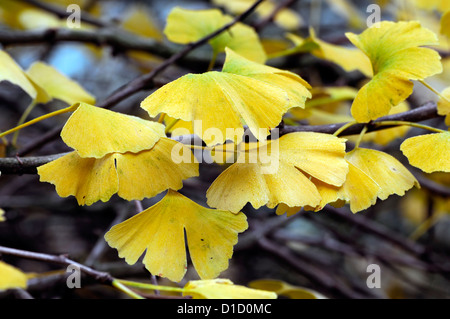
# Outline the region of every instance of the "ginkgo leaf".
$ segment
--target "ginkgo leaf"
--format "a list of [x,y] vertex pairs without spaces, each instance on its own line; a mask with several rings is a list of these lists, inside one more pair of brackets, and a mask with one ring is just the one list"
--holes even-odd
[[[241,139],[243,132],[241,119],[247,124],[254,135],[260,140],[265,140],[271,129],[275,128],[281,121],[283,115],[289,109],[290,105],[288,94],[280,88],[263,81],[239,75],[223,72],[214,71],[201,74],[188,74],[162,87],[149,96],[141,103],[141,107],[147,111],[152,118],[161,113],[165,113],[172,117],[186,121],[201,121],[199,125],[194,125],[194,133],[203,139],[208,146],[231,140],[235,142]],[[207,130],[215,130],[215,136],[205,134]]]
[[227,279],[215,279],[211,280],[202,280],[190,281],[185,285],[183,295],[186,296],[191,296],[195,299],[277,299],[276,293],[260,289],[254,289],[239,285],[236,285],[231,281]]
[[311,87],[306,81],[296,74],[291,72],[250,61],[237,54],[230,49],[226,47],[226,57],[222,72],[240,75],[256,79],[278,86],[287,92],[291,107],[299,107],[303,108],[305,105],[306,99],[311,98],[311,94],[309,90]]
[[[296,44],[299,50],[310,48],[309,52],[318,58],[333,62],[341,67],[348,72],[358,70],[366,76],[371,77],[373,74],[371,63],[367,56],[357,48],[340,46],[325,42],[317,37],[314,30],[311,27],[310,32],[310,37],[307,39],[302,39],[294,34],[288,34],[287,37]],[[315,44],[314,46],[309,43]]]
[[[75,152],[70,153],[56,160],[37,168],[42,182],[48,182],[55,185],[57,193],[62,197],[75,196],[79,205],[91,205],[99,200],[106,202],[116,193],[122,198],[129,200],[141,200],[146,197],[150,198],[170,188],[177,190],[183,187],[182,180],[198,175],[198,165],[192,155],[190,149],[175,141],[165,138],[161,138],[152,149],[134,153],[111,153],[100,159],[90,158],[82,158]],[[171,150],[176,146],[185,149],[185,154],[191,154],[190,159],[180,163],[173,162]]]
[[[164,32],[170,41],[182,44],[187,44],[201,39],[218,30],[233,20],[232,16],[223,15],[221,11],[217,9],[197,10],[189,10],[178,7],[174,7],[169,14]],[[255,62],[264,63],[266,60],[266,55],[259,39],[258,35],[251,27],[239,22],[234,25],[227,31],[220,34],[209,41],[209,43],[212,47],[215,55],[222,52],[228,47],[245,57]]]
[[62,197],[75,196],[79,205],[91,205],[99,200],[106,202],[118,191],[119,183],[114,161],[114,154],[110,154],[101,159],[89,158],[82,158],[76,152],[72,152],[56,160],[42,166],[38,167],[38,173],[40,176],[40,181],[55,184],[58,195]]
[[5,215],[5,211],[4,210],[0,208],[0,222],[2,222],[6,221]]
[[18,86],[24,90],[33,100],[40,103],[44,103],[50,101],[51,99],[45,91],[36,84],[27,76],[23,70],[14,60],[11,56],[4,51],[0,50],[0,81],[7,81]]
[[76,82],[62,74],[53,67],[42,62],[36,62],[26,71],[27,75],[36,83],[48,93],[52,98],[61,100],[71,105],[77,102],[84,102],[90,104],[95,104],[95,98],[88,92],[84,89]]
[[438,114],[441,115],[446,116],[446,118],[445,122],[447,126],[450,126],[450,87],[443,90],[441,94],[443,98],[440,99],[437,103]]
[[[136,154],[132,153],[116,154],[115,158],[119,180],[119,186],[118,195],[127,200],[133,200],[137,199],[141,200],[146,197],[151,197],[169,188],[175,190],[181,189],[183,185],[182,181],[191,177],[199,175],[198,166],[198,162],[188,147],[171,139],[165,138],[161,138],[151,150],[141,152]],[[184,157],[181,163],[174,162],[173,152],[177,146],[183,153]]]
[[426,173],[439,172],[450,172],[450,132],[444,132],[442,133],[430,134],[412,137],[406,140],[402,143],[400,148],[403,153],[408,159],[411,165],[419,168]]
[[[327,134],[301,132],[288,134],[281,137],[275,146],[272,140],[266,145],[252,145],[250,151],[244,151],[239,153],[236,163],[227,168],[212,184],[207,192],[208,205],[220,209],[224,209],[236,212],[241,210],[248,201],[256,209],[266,204],[270,209],[282,203],[290,207],[315,206],[319,205],[321,198],[317,188],[304,173],[337,186],[342,185],[348,172],[348,166],[344,158],[345,154],[345,140]],[[268,151],[263,150],[262,146],[272,150],[265,159],[260,156]],[[256,159],[247,158],[249,152],[255,155]]]
[[381,188],[378,194],[378,198],[385,200],[391,195],[396,194],[400,196],[404,196],[405,192],[415,186],[420,187],[419,183],[413,175],[395,158],[389,154],[377,150],[361,148],[356,148],[346,155],[347,160],[357,168],[363,172],[368,176]]
[[262,279],[260,280],[256,280],[249,283],[249,287],[252,288],[269,291],[272,291],[278,295],[285,296],[291,299],[325,299],[325,297],[319,293],[310,289],[302,287],[295,286],[287,283],[283,281],[270,279]]
[[359,122],[367,122],[388,114],[392,107],[398,105],[411,95],[413,91],[413,85],[412,80],[421,80],[438,73],[442,72],[442,65],[440,61],[440,56],[435,50],[421,47],[438,44],[437,35],[428,29],[421,27],[420,23],[415,21],[405,22],[396,22],[384,21],[375,24],[359,35],[351,33],[346,33],[349,40],[369,57],[372,65],[374,77],[362,87],[354,101],[351,109],[353,117]]
[[450,11],[447,11],[442,15],[440,25],[440,33],[444,35],[449,38],[450,38]]
[[133,33],[141,36],[150,38],[155,39],[159,41],[163,41],[163,36],[155,20],[150,12],[148,12],[146,6],[136,5],[130,8],[126,13],[126,17],[122,23],[122,27],[126,30]]
[[1,261],[0,262],[0,290],[4,290],[17,288],[21,288],[25,289],[27,286],[27,282],[28,278],[26,274],[14,267]]
[[140,118],[111,111],[84,103],[79,103],[77,110],[72,114],[66,123],[61,133],[62,138],[66,144],[76,150],[81,157],[101,158],[110,153],[121,153],[130,152],[135,153],[152,148],[159,139],[165,135],[163,125],[155,122],[144,120]]
[[175,191],[170,190],[160,202],[120,224],[113,226],[104,237],[110,246],[117,249],[120,257],[124,258],[128,264],[135,264],[141,255],[146,251],[143,263],[152,274],[178,282],[183,278],[187,268],[185,234],[191,259],[196,270],[201,279],[213,279],[228,267],[228,261],[231,257],[233,252],[233,246],[237,243],[238,233],[243,232],[248,226],[245,215],[241,213],[235,214],[230,212],[211,209],[201,206]]
[[313,182],[317,187],[322,198],[321,204],[317,207],[313,208],[316,212],[322,210],[326,204],[339,207],[341,202],[349,203],[350,209],[353,213],[356,213],[366,209],[375,204],[378,196],[382,188],[368,175],[350,162],[348,162],[349,168],[345,183],[340,187],[336,187],[319,181],[313,180]]

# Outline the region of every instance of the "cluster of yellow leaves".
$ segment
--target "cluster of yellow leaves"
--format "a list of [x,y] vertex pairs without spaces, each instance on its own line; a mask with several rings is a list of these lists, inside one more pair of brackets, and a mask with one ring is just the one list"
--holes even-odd
[[0,290],[4,290],[18,288],[26,288],[28,279],[27,275],[18,269],[10,265],[0,261]]
[[177,190],[181,188],[183,179],[198,175],[198,165],[193,158],[181,164],[174,163],[171,156],[171,151],[177,142],[165,137],[164,126],[156,122],[146,121],[136,117],[122,114],[100,108],[84,103],[80,103],[77,109],[70,117],[63,129],[61,135],[66,144],[76,150],[59,159],[37,168],[42,181],[55,184],[58,194],[63,197],[72,195],[76,197],[80,205],[90,205],[99,200],[107,201],[116,193],[121,197],[127,200],[142,199],[146,197],[152,197],[169,188]]
[[20,87],[31,97],[34,103],[47,103],[53,99],[57,99],[65,102],[69,105],[79,101],[94,104],[96,99],[76,82],[62,74],[51,66],[41,62],[37,62],[31,65],[29,69],[25,71],[13,60],[9,54],[4,51],[0,51],[0,81],[7,81]]

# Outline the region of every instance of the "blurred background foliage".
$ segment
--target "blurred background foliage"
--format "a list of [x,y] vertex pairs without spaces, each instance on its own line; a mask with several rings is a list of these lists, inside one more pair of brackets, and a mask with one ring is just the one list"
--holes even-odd
[[[254,280],[273,279],[316,290],[328,298],[446,298],[450,296],[450,220],[448,216],[450,205],[450,174],[423,174],[413,171],[421,176],[422,188],[409,191],[404,197],[392,197],[355,216],[346,208],[339,209],[327,208],[320,212],[302,212],[290,218],[275,215],[273,210],[263,209],[256,211],[249,205],[244,210],[249,219],[250,229],[242,235],[228,270],[221,275],[237,284],[248,285]],[[99,100],[103,100],[118,88],[155,67],[183,46],[169,43],[163,33],[166,17],[174,6],[195,9],[218,7],[230,14],[239,14],[239,9],[230,11],[232,1],[155,0],[141,1],[89,0],[41,0],[36,2],[51,5],[65,11],[69,4],[78,4],[95,21],[101,21],[101,27],[82,22],[82,28],[88,30],[125,30],[131,34],[130,39],[153,39],[163,54],[156,54],[98,43],[40,41],[34,44],[3,46],[5,50],[26,70],[34,61],[44,61],[80,84]],[[39,176],[32,175],[4,175],[0,177],[0,206],[5,212],[6,221],[0,223],[0,245],[51,254],[68,254],[72,259],[124,279],[149,280],[149,275],[141,264],[129,266],[104,242],[103,235],[113,225],[135,214],[140,208],[135,202],[128,203],[116,197],[106,203],[97,203],[89,207],[78,207],[75,198],[59,198],[51,184],[39,183]],[[269,55],[293,47],[292,43],[286,36],[287,32],[308,38],[310,26],[314,29],[318,38],[333,44],[345,46],[349,44],[344,34],[350,31],[358,33],[366,28],[367,8],[373,1],[336,1],[301,0],[289,2],[289,9],[271,22],[263,21],[268,14],[262,10],[245,21],[258,31],[265,49]],[[306,52],[269,60],[268,64],[287,69],[299,74],[313,86],[314,96],[306,113],[295,110],[287,116],[286,124],[327,124],[348,121],[350,103],[356,91],[366,79],[358,71],[347,72],[331,62]],[[96,285],[87,278],[83,278],[83,289],[67,289],[57,266],[35,261],[3,256],[4,260],[27,272],[47,274],[36,278],[29,290],[34,297],[49,298],[93,298],[120,297],[111,289]],[[35,5],[34,1],[1,0],[0,5],[0,38],[9,32],[27,32],[66,27],[65,19]],[[416,19],[439,34],[440,8],[425,8],[421,0],[376,1],[381,6],[382,20]],[[30,102],[29,97],[12,84],[3,81],[0,85],[0,131],[15,126]],[[169,82],[188,72],[205,72],[211,49],[205,46],[190,53],[191,58],[169,68],[154,80],[157,87]],[[187,181],[181,192],[206,207],[205,190],[223,168],[217,165],[201,165],[201,176]],[[37,137],[66,121],[67,114],[37,124],[22,131],[16,148],[0,148],[0,156],[14,156]],[[387,137],[389,144],[373,137],[366,139],[367,146],[388,152],[405,162],[398,150],[402,138],[415,135],[418,131],[411,129]],[[115,111],[147,117],[138,104],[153,91],[145,89],[114,106]],[[443,55],[444,72],[429,81],[438,91],[450,85],[448,40],[444,36],[438,49]],[[379,264],[382,270],[382,289],[367,289],[367,266],[372,263]],[[413,108],[438,99],[418,84],[406,107]],[[29,156],[56,154],[70,150],[60,141],[56,140],[30,152]],[[29,118],[33,118],[65,106],[62,101],[55,100],[34,108]],[[141,205],[146,208],[157,202],[162,195],[144,200]],[[428,121],[429,125],[445,128],[442,118]],[[190,266],[185,281],[198,278]],[[282,1],[275,1],[268,10],[270,14]],[[12,298],[10,294],[2,293],[1,297]],[[171,284],[162,279],[160,283]]]

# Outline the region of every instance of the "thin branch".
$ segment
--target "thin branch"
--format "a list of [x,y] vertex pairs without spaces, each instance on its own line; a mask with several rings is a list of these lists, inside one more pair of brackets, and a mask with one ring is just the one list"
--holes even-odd
[[[347,136],[360,134],[363,128],[367,125],[367,132],[377,131],[383,129],[382,127],[376,125],[376,123],[386,121],[419,122],[439,117],[437,110],[437,106],[435,102],[428,102],[422,106],[405,112],[381,117],[373,122],[357,124],[351,126],[345,129],[339,136]],[[339,123],[337,124],[314,126],[305,125],[301,126],[285,126],[280,129],[280,135],[296,132],[315,132],[332,134],[348,123]],[[384,126],[384,128],[390,128],[394,126]]]
[[280,2],[274,9],[271,13],[262,20],[256,24],[253,25],[254,28],[256,32],[259,32],[270,23],[271,23],[279,12],[285,8],[286,8],[292,5],[299,0],[285,0],[284,2]]
[[93,278],[97,281],[104,284],[111,285],[113,281],[113,277],[109,274],[104,272],[100,272],[74,261],[63,255],[56,256],[47,254],[39,253],[16,249],[0,246],[0,254],[9,255],[27,259],[35,260],[43,262],[47,262],[56,264],[68,267],[72,265],[77,267],[84,273],[89,276]]

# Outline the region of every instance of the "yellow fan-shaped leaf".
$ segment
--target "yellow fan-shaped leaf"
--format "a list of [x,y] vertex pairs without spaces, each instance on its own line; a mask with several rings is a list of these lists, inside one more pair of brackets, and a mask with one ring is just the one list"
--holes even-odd
[[155,39],[161,41],[163,40],[163,35],[159,28],[157,23],[151,13],[148,11],[146,6],[139,5],[135,5],[130,8],[126,13],[126,17],[122,23],[122,27],[126,30],[133,33],[141,36]]
[[[119,186],[118,195],[122,198],[129,200],[141,200],[146,197],[151,197],[169,188],[176,190],[181,189],[183,185],[182,181],[193,176],[198,176],[198,162],[192,153],[190,149],[182,144],[167,138],[161,138],[151,150],[141,152],[136,154],[132,153],[116,154],[115,158],[119,179]],[[180,150],[181,156],[185,156],[180,163],[174,162],[174,158],[172,152],[177,148]]]
[[79,205],[91,205],[99,200],[106,202],[118,191],[119,183],[114,160],[114,154],[110,154],[101,159],[89,158],[82,158],[76,152],[72,152],[56,160],[42,166],[38,167],[38,173],[40,176],[40,181],[55,184],[58,195],[62,197],[75,196]]
[[411,165],[419,168],[427,173],[438,172],[450,172],[450,132],[443,132],[445,133],[430,134],[413,137],[404,141],[401,146],[401,150],[408,159]]
[[407,190],[411,189],[413,186],[420,187],[418,182],[412,174],[394,157],[386,153],[371,149],[357,148],[348,153],[346,157],[349,162],[368,176],[381,188],[378,197],[382,200],[384,200],[394,193],[402,197]]
[[95,104],[95,97],[85,90],[76,82],[62,74],[51,66],[41,62],[35,62],[27,71],[27,75],[53,98],[61,100],[71,105],[77,102],[84,102],[90,104]]
[[397,22],[383,21],[372,26],[359,35],[350,33],[346,34],[352,43],[363,51],[369,58],[371,62],[374,76],[367,84],[362,87],[352,105],[352,115],[358,122],[367,122],[388,114],[392,107],[398,105],[411,95],[413,88],[412,80],[422,80],[443,71],[439,54],[434,50],[420,46],[438,45],[438,39],[436,34],[421,26],[419,22],[414,21],[406,22]]
[[29,78],[18,64],[14,60],[11,56],[4,51],[0,50],[0,81],[7,81],[18,86],[24,90],[34,101],[43,103],[47,102],[52,99],[46,94],[46,92]]
[[[134,153],[111,153],[100,159],[90,158],[82,158],[75,152],[66,155],[61,158],[37,168],[42,182],[48,182],[55,185],[57,193],[62,197],[75,196],[80,205],[91,205],[100,200],[106,202],[116,193],[121,197],[128,200],[141,200],[146,197],[150,198],[170,188],[177,190],[182,187],[182,180],[198,175],[198,165],[187,147],[182,144],[166,138],[161,138],[152,149]],[[184,162],[176,163],[172,160],[172,151],[176,146],[189,156]]]
[[148,209],[118,225],[114,226],[104,237],[110,246],[117,249],[120,257],[124,257],[128,264],[135,264],[139,257],[146,251],[143,262],[148,270],[153,274],[178,282],[183,278],[187,268],[185,241],[185,232],[191,259],[196,270],[201,279],[211,279],[216,277],[228,267],[228,260],[232,257],[233,247],[237,242],[238,233],[243,232],[248,226],[245,215],[241,213],[235,214],[225,211],[216,210],[203,207],[171,189],[162,200]]
[[[147,111],[151,117],[155,117],[160,113],[165,113],[174,118],[194,122],[194,133],[203,139],[208,146],[223,143],[227,140],[239,141],[243,134],[241,119],[248,125],[252,133],[260,140],[265,140],[270,130],[280,123],[283,115],[291,106],[286,92],[278,87],[263,81],[243,76],[222,72],[213,71],[202,74],[188,74],[164,86],[149,96],[141,103],[141,107]],[[207,134],[208,132],[216,134]]]
[[441,115],[446,116],[446,125],[450,127],[450,87],[442,91],[441,95],[444,96],[437,102],[438,114]]
[[311,93],[307,90],[311,88],[309,84],[299,76],[294,73],[276,68],[253,62],[237,54],[230,49],[226,47],[226,59],[222,71],[223,72],[245,76],[260,80],[279,87],[286,91],[292,107],[304,107],[307,98],[311,98]]
[[195,299],[277,299],[276,293],[259,289],[254,289],[238,285],[234,285],[229,279],[215,279],[213,280],[204,280],[190,281],[185,285],[183,295],[186,296],[191,296]]
[[313,42],[317,44],[318,48],[310,52],[319,58],[327,60],[332,62],[342,67],[347,72],[358,70],[365,75],[369,77],[373,75],[372,67],[370,61],[366,55],[358,49],[350,47],[345,47],[332,44],[326,42],[322,40],[317,37],[314,30],[310,28],[310,36]]
[[0,261],[0,290],[4,290],[16,288],[21,288],[25,289],[27,286],[27,279],[28,281],[27,275],[18,269],[10,265]]
[[4,210],[0,208],[0,222],[2,222],[6,221],[5,215],[5,211]]
[[61,137],[67,145],[75,149],[81,157],[86,157],[101,158],[110,153],[120,153],[131,152],[135,153],[152,148],[159,139],[165,135],[163,125],[158,123],[144,120],[137,117],[122,114],[94,106],[84,103],[79,103],[77,110],[70,116],[61,133]]
[[440,33],[444,35],[449,38],[450,38],[450,11],[447,11],[442,15],[440,25]]
[[[233,20],[232,16],[223,15],[221,11],[217,9],[197,10],[187,10],[176,6],[169,14],[164,32],[170,41],[177,43],[185,44],[199,40],[221,28]],[[236,23],[227,31],[220,34],[209,41],[209,43],[212,47],[215,54],[222,52],[228,47],[245,57],[255,62],[264,63],[267,59],[262,45],[256,32],[250,27],[242,23]]]
[[450,10],[450,3],[446,0],[414,0],[414,1],[418,8],[432,10],[438,10],[443,12],[446,11]]
[[225,170],[212,184],[207,192],[208,204],[213,207],[229,210],[233,212],[239,211],[248,201],[256,209],[264,205],[273,208],[280,204],[285,204],[289,207],[316,206],[320,203],[321,197],[316,187],[303,172],[339,186],[343,184],[348,171],[348,165],[344,159],[345,153],[345,144],[343,140],[330,135],[315,133],[292,133],[282,136],[278,141],[260,145],[250,144],[250,149],[239,153],[236,163]]

